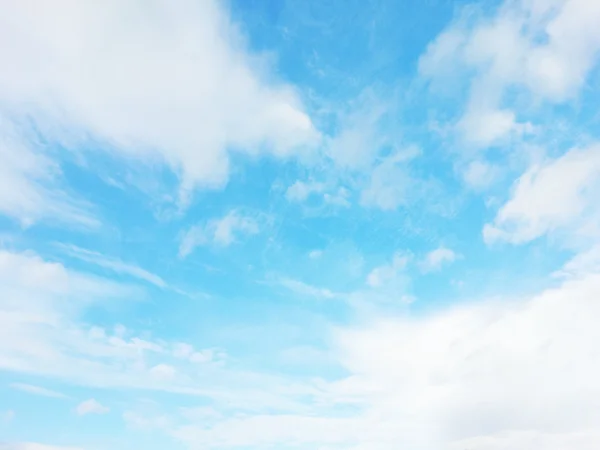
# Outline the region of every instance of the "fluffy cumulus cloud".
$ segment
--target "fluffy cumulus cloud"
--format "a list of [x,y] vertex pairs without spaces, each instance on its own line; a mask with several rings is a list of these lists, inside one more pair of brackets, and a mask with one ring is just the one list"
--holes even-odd
[[595,24],[600,20],[600,3],[583,0],[554,0],[548,1],[520,0],[512,2],[504,2],[493,15],[476,20],[469,16],[463,17],[438,37],[429,47],[420,62],[420,72],[439,84],[449,77],[453,77],[457,74],[474,74],[463,117],[457,122],[457,129],[466,142],[478,147],[483,147],[500,142],[511,136],[517,137],[533,131],[532,124],[519,120],[515,111],[503,105],[510,88],[521,89],[535,101],[561,103],[571,99],[577,95],[585,82],[587,76],[596,64],[600,43]]
[[255,446],[275,446],[286,448],[318,445],[338,449],[393,449],[406,445],[416,449],[516,450],[538,445],[551,449],[573,448],[592,449],[600,444],[600,435],[597,431],[600,370],[595,343],[600,336],[595,323],[600,314],[596,294],[600,288],[600,279],[595,273],[528,298],[486,301],[454,307],[421,317],[387,318],[356,327],[341,327],[334,332],[333,351],[349,376],[319,385],[319,399],[311,414],[260,414],[223,419],[211,419],[211,427],[202,421],[170,426],[166,431],[193,448],[243,448]]
[[[549,441],[553,433],[576,444],[581,433],[587,434],[588,446],[598,443],[593,424],[598,420],[596,408],[598,398],[589,398],[582,392],[592,392],[598,367],[592,362],[596,351],[588,340],[596,333],[592,318],[600,312],[595,298],[599,280],[597,275],[591,275],[583,280],[567,283],[559,288],[546,291],[532,298],[516,301],[490,302],[453,308],[422,319],[385,321],[363,329],[342,331],[339,337],[344,364],[357,376],[349,387],[358,391],[372,389],[366,396],[371,401],[369,411],[389,420],[389,425],[405,420],[408,429],[415,431],[425,448],[524,448],[531,440]],[[390,443],[392,448],[411,436],[402,432]],[[576,402],[578,415],[567,417],[563,412],[572,410]],[[574,380],[573,375],[591,373]],[[433,434],[421,435],[423,430],[429,430]],[[577,329],[571,327],[576,322]]]
[[[182,186],[180,200],[185,203],[195,186],[221,186],[229,179],[229,150],[253,153],[265,152],[285,157],[317,141],[318,135],[293,88],[283,83],[272,83],[265,60],[246,53],[244,39],[224,12],[222,5],[214,1],[154,2],[150,5],[135,0],[102,2],[62,0],[52,4],[36,0],[4,4],[0,27],[0,57],[5,68],[0,76],[1,124],[23,125],[24,118],[34,119],[35,132],[20,126],[11,138],[0,141],[0,152],[15,155],[20,148],[37,148],[35,135],[70,146],[91,137],[120,154],[136,158],[159,158],[180,174]],[[52,212],[69,206],[63,217],[84,220],[56,188],[51,191],[53,202],[44,205],[39,198],[49,188],[39,184],[52,176],[53,166],[43,157],[26,150],[32,156],[4,166],[2,180],[15,179],[23,184],[22,201],[6,199],[8,192],[0,193],[0,209],[23,219],[35,220],[33,205],[40,205]]]

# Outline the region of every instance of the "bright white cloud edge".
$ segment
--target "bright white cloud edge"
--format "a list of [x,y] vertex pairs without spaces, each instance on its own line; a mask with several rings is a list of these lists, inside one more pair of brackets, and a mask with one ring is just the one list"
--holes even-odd
[[[273,82],[264,60],[247,52],[241,33],[230,21],[222,5],[215,1],[154,2],[151,6],[134,2],[110,1],[104,2],[60,0],[51,6],[40,0],[27,0],[6,5],[0,23],[0,41],[13,44],[0,47],[0,58],[5,68],[0,75],[0,131],[14,129],[11,140],[0,140],[0,155],[24,149],[30,164],[3,165],[2,179],[14,181],[8,186],[0,182],[0,211],[29,222],[57,215],[64,220],[93,223],[78,205],[55,186],[53,163],[41,154],[34,137],[21,123],[21,115],[27,115],[35,121],[38,131],[48,140],[69,146],[78,143],[80,135],[91,135],[122,155],[148,161],[159,158],[181,176],[179,203],[185,207],[196,187],[221,187],[228,181],[230,148],[254,154],[265,152],[280,156],[294,156],[320,139],[292,85]],[[21,185],[19,202],[10,200],[17,180]],[[125,26],[125,17],[137,19]]]

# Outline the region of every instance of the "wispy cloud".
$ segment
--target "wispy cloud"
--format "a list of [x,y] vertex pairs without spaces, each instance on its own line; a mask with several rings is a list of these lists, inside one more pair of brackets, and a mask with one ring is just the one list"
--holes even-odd
[[59,166],[46,155],[32,150],[27,132],[19,131],[17,126],[2,115],[0,110],[0,159],[4,162],[0,168],[0,213],[17,219],[24,226],[29,226],[41,220],[84,229],[95,229],[100,226],[100,222],[94,215],[92,206],[81,198],[69,194],[61,188],[61,175]]
[[[211,398],[215,403],[238,404],[253,409],[294,402],[293,398],[282,400],[271,394],[260,395],[270,385],[284,386],[287,381],[271,375],[228,369],[223,363],[227,357],[221,349],[198,348],[191,343],[144,337],[121,325],[113,330],[90,325],[81,321],[80,316],[86,306],[132,296],[132,292],[111,281],[74,272],[61,264],[45,261],[37,255],[0,252],[0,369],[57,379],[76,385],[100,388],[119,388],[177,393]],[[234,378],[238,387],[232,388],[230,384]],[[39,364],[41,358],[46,364]],[[207,370],[199,370],[200,365]]]
[[100,253],[81,248],[73,245],[61,244],[60,243],[55,245],[62,251],[71,257],[90,263],[109,270],[116,273],[130,276],[148,282],[162,288],[168,287],[166,283],[161,277],[146,270],[136,265],[125,262],[117,258],[107,256]]
[[338,297],[340,295],[326,288],[319,287],[288,277],[276,277],[276,283],[297,295],[310,297],[330,299]]
[[511,197],[499,210],[493,222],[485,226],[483,233],[486,242],[505,241],[517,244],[531,241],[553,231],[569,228],[576,234],[592,230],[600,225],[600,211],[594,201],[600,193],[600,185],[597,180],[600,176],[600,145],[596,144],[582,149],[572,149],[560,157],[532,165],[516,182]]
[[12,383],[10,386],[11,388],[31,394],[36,395],[53,398],[60,398],[65,399],[69,397],[60,392],[52,390],[42,387],[28,384],[20,383]]

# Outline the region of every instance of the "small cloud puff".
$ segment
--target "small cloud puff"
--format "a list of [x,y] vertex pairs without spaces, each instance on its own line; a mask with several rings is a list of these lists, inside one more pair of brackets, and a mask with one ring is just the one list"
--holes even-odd
[[76,409],[76,413],[81,416],[92,414],[107,414],[110,410],[108,407],[104,406],[96,400],[94,398],[84,401],[78,405]]
[[451,263],[455,261],[461,257],[452,250],[444,247],[440,247],[428,253],[420,264],[420,267],[423,272],[431,272],[436,271],[441,269],[444,264]]

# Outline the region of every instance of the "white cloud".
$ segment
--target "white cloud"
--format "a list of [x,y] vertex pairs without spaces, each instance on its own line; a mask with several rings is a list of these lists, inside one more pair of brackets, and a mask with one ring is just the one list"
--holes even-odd
[[277,278],[277,283],[283,287],[299,295],[320,298],[324,298],[329,299],[337,297],[339,295],[326,288],[319,287],[311,285],[301,281],[290,278],[285,277]]
[[587,74],[595,64],[600,48],[600,38],[596,26],[600,17],[600,4],[583,0],[571,0],[569,1],[555,2],[559,6],[556,13],[546,25],[545,30],[549,39],[547,43],[534,49],[533,57],[527,61],[527,82],[531,88],[552,99],[559,100],[573,96],[584,82]]
[[568,433],[545,432],[519,431],[504,434],[494,437],[485,437],[466,440],[454,446],[453,449],[458,450],[465,448],[472,448],[478,450],[498,450],[528,448],[541,448],[549,450],[559,450],[567,448],[574,448],[584,450],[591,450],[597,447],[600,437],[600,433],[590,430]]
[[311,250],[308,255],[310,259],[318,259],[322,257],[323,253],[323,251],[321,250]]
[[364,206],[373,206],[381,209],[387,211],[395,210],[398,206],[403,205],[406,201],[409,182],[408,175],[405,170],[389,167],[380,166],[375,169],[372,174],[370,184],[361,194],[361,204]]
[[110,410],[108,407],[104,406],[94,399],[91,399],[84,401],[79,404],[76,409],[76,413],[81,416],[92,414],[107,414]]
[[367,285],[374,288],[378,288],[395,280],[398,275],[406,266],[410,259],[409,255],[398,253],[396,253],[389,264],[385,264],[377,267],[371,270],[366,279]]
[[452,74],[456,73],[456,67],[459,62],[454,56],[461,53],[466,41],[467,36],[464,30],[458,27],[449,27],[437,36],[428,46],[425,52],[419,60],[418,68],[420,73],[425,76],[431,77],[433,82],[437,81],[437,77],[447,77]]
[[341,207],[348,207],[351,205],[349,200],[350,194],[349,190],[343,187],[339,187],[332,192],[327,192],[323,194],[323,199],[326,204]]
[[66,398],[68,397],[64,394],[56,391],[41,387],[33,385],[21,383],[12,383],[10,386],[11,388],[32,394],[42,396],[54,398]]
[[293,185],[289,186],[286,192],[286,198],[291,202],[303,202],[307,200],[310,195],[317,193],[322,193],[326,188],[323,183],[313,182],[308,182],[296,181]]
[[[600,398],[588,398],[584,393],[596,386],[600,367],[594,360],[594,343],[598,330],[594,324],[600,314],[596,297],[600,289],[600,277],[590,274],[585,280],[565,284],[561,287],[521,301],[456,306],[426,319],[384,321],[364,329],[340,332],[341,350],[346,367],[359,378],[353,384],[358,389],[374,385],[373,402],[383,417],[390,412],[389,422],[405,415],[419,431],[428,422],[438,431],[432,437],[449,443],[484,436],[493,441],[500,439],[503,433],[527,429],[541,433],[570,433],[592,429],[599,415],[594,405]],[[524,442],[517,439],[510,448],[524,448]],[[573,380],[571,374],[584,372],[585,376]],[[406,408],[394,413],[392,408],[405,404]],[[480,443],[469,448],[487,448]],[[575,405],[578,412],[574,417],[571,413]]]
[[188,360],[194,363],[206,363],[215,360],[216,356],[221,356],[220,354],[216,355],[214,351],[210,349],[206,349],[198,351],[191,345],[186,343],[178,343],[174,345],[173,352],[173,356],[179,359],[183,359]]
[[322,163],[322,167],[328,168],[328,178],[319,180],[297,181],[286,189],[286,197],[293,202],[302,202],[312,197],[319,197],[327,205],[350,208],[353,195],[358,192],[359,202],[362,206],[391,210],[407,203],[408,199],[419,196],[425,183],[414,176],[409,163],[421,154],[421,150],[415,145],[402,143],[398,131],[390,127],[395,112],[388,92],[379,95],[370,89],[365,89],[355,101],[351,102],[347,109],[338,114],[336,127],[325,143],[325,159]]
[[502,206],[492,224],[487,224],[484,229],[484,237],[487,241],[504,240],[516,244],[530,241],[555,230],[567,227],[583,229],[593,223],[598,223],[598,207],[600,171],[600,145],[596,144],[583,149],[573,149],[556,159],[533,165],[517,181],[511,197],[506,204]]
[[502,107],[506,91],[515,87],[524,89],[538,99],[554,102],[563,102],[576,96],[592,68],[596,65],[600,41],[595,25],[600,19],[600,3],[583,0],[560,0],[543,2],[528,0],[504,1],[492,17],[462,19],[438,36],[420,60],[420,73],[439,84],[451,75],[458,74],[476,73],[472,79],[465,114],[459,122],[459,131],[467,141],[475,146],[485,147],[515,134],[532,132],[531,124],[518,122],[514,111]]
[[153,377],[160,380],[169,380],[174,378],[176,374],[176,369],[172,366],[165,364],[158,364],[150,369],[149,373]]
[[393,210],[407,203],[412,195],[414,198],[415,190],[419,185],[420,181],[411,176],[407,162],[420,154],[420,150],[416,148],[409,148],[409,149],[398,152],[382,160],[370,171],[368,184],[363,190],[361,194],[361,204],[365,206],[372,206],[377,207],[383,210]]
[[532,126],[528,124],[520,124],[516,122],[515,114],[511,111],[507,110],[493,109],[474,109],[468,111],[458,124],[459,131],[463,133],[468,142],[477,146],[484,147],[497,143],[501,141],[508,136],[513,135],[521,135],[523,132],[532,130]]
[[[50,324],[56,323],[61,317],[61,313],[78,311],[99,298],[119,298],[131,295],[137,292],[133,288],[89,275],[68,270],[59,263],[47,262],[32,252],[16,253],[0,250],[0,284],[2,288],[0,298],[0,306],[7,315],[7,319],[11,314],[15,314],[15,320],[23,312],[23,319]],[[57,309],[62,309],[60,314]]]
[[[589,271],[537,295],[520,299],[458,304],[433,313],[369,319],[363,324],[339,327],[333,331],[329,358],[342,366],[344,374],[323,380],[299,380],[227,370],[212,371],[211,379],[161,359],[175,351],[185,359],[195,351],[189,344],[177,347],[126,340],[129,331],[123,330],[118,337],[92,329],[89,336],[70,333],[63,322],[60,327],[61,339],[49,333],[32,342],[30,325],[8,328],[11,322],[0,322],[1,341],[17,345],[18,354],[7,353],[5,346],[0,346],[0,365],[24,359],[23,337],[38,351],[33,357],[36,373],[53,374],[69,381],[92,385],[171,390],[191,394],[201,393],[222,402],[215,404],[218,413],[209,421],[186,416],[185,423],[174,417],[129,416],[128,423],[161,425],[160,429],[194,448],[228,448],[260,446],[331,446],[335,448],[393,450],[404,444],[421,449],[520,450],[539,443],[544,448],[597,448],[600,437],[595,429],[599,417],[600,367],[596,343],[600,338],[600,304],[596,301],[600,292],[600,275]],[[167,380],[155,380],[148,376],[150,368],[173,375],[171,370],[155,369],[162,366],[184,371],[187,379],[176,373]],[[52,286],[62,275],[56,267],[43,266],[47,274],[41,286]],[[243,409],[244,414],[220,416],[222,411]],[[72,345],[77,353],[64,358]],[[395,266],[400,269],[405,264],[398,257]],[[40,268],[30,271],[38,281]],[[38,361],[42,358],[47,362],[42,368]],[[22,365],[11,370],[24,370]]]
[[374,96],[372,92],[363,92],[357,101],[353,103],[346,114],[341,114],[339,131],[326,142],[326,153],[338,168],[353,170],[365,170],[371,166],[381,146],[385,141],[379,131],[380,121],[387,111],[387,106]]
[[594,449],[600,445],[597,423],[600,419],[600,368],[597,345],[600,333],[596,323],[600,318],[600,275],[590,274],[529,298],[456,305],[444,310],[412,317],[383,318],[352,327],[341,327],[335,331],[332,356],[342,363],[349,376],[318,385],[320,394],[309,414],[288,413],[243,415],[225,418],[208,425],[202,420],[172,426],[168,432],[192,448],[297,447],[340,448],[354,450],[392,450],[402,447],[426,450],[446,449],[451,450],[519,450],[533,448],[561,449],[565,448]]
[[304,202],[310,197],[316,194],[319,194],[325,204],[336,206],[346,207],[350,206],[350,202],[348,200],[350,193],[346,188],[342,187],[329,186],[325,183],[311,181],[307,182],[300,181],[298,180],[286,190],[286,197],[288,201],[298,203]]
[[565,265],[558,271],[552,274],[557,277],[579,277],[591,272],[600,272],[600,245],[596,244],[590,248],[578,253],[565,263]]
[[191,227],[183,236],[181,240],[179,251],[180,256],[184,257],[188,255],[198,246],[213,244],[226,247],[234,243],[239,236],[248,235],[253,235],[259,233],[259,226],[258,221],[254,218],[243,214],[237,211],[232,211],[220,219],[213,219],[205,223]]
[[61,0],[52,4],[38,0],[26,0],[5,5],[0,22],[0,41],[11,45],[0,45],[0,59],[4,68],[0,76],[0,99],[3,105],[2,115],[13,117],[30,116],[46,138],[68,144],[81,142],[81,136],[90,136],[105,142],[119,154],[150,160],[158,158],[173,168],[181,177],[180,202],[185,203],[196,186],[220,187],[227,181],[229,173],[229,149],[252,153],[267,152],[280,156],[290,156],[319,138],[296,93],[290,85],[273,83],[264,58],[247,53],[240,31],[232,24],[220,2],[209,0],[200,2],[186,1],[175,3],[163,0],[143,5],[133,0],[104,2]]
[[[0,368],[22,373],[80,379],[84,371],[91,371],[92,377],[101,376],[102,366],[91,361],[96,358],[121,358],[127,355],[131,357],[139,353],[139,344],[129,348],[123,340],[97,332],[92,327],[77,325],[76,320],[88,306],[104,301],[119,300],[138,297],[140,292],[125,285],[120,285],[104,279],[69,270],[60,264],[45,261],[35,254],[0,251]],[[40,388],[21,384],[14,387],[41,394],[50,394]]]
[[[127,368],[123,367],[109,376],[118,366],[110,367],[110,361],[129,361],[129,370],[147,372],[144,366],[139,364],[145,352],[161,353],[161,345],[134,337],[126,341],[124,333],[111,335],[101,328],[76,323],[77,319],[88,306],[95,303],[136,297],[139,292],[124,285],[70,270],[60,264],[45,261],[35,254],[29,253],[22,254],[0,251],[0,348],[0,368],[13,371],[69,379],[76,382],[83,382],[89,376],[88,382],[101,384],[104,376],[107,383],[124,378],[117,372]],[[40,387],[16,383],[14,388],[42,395],[59,395],[51,391]]]
[[185,407],[180,409],[183,416],[192,420],[211,420],[218,419],[223,417],[221,413],[214,408],[205,406],[199,407]]
[[83,261],[88,262],[120,274],[124,274],[150,283],[162,288],[166,288],[166,283],[161,277],[133,264],[127,263],[119,259],[103,255],[97,252],[95,252],[72,245],[61,244],[57,244],[58,247],[71,257],[79,259]]
[[484,189],[493,183],[499,175],[500,169],[496,166],[484,161],[471,161],[466,167],[463,173],[464,180],[470,188],[479,190]]
[[101,307],[107,303],[139,298],[140,292],[104,279],[73,271],[60,264],[48,262],[31,253],[22,254],[3,251],[0,255],[0,370],[33,375],[85,387],[126,389],[167,392],[210,398],[215,404],[254,410],[268,408],[297,407],[298,401],[295,397],[306,396],[307,392],[299,391],[286,397],[276,392],[286,392],[289,380],[271,375],[228,368],[225,364],[227,356],[223,351],[197,348],[191,344],[138,337],[138,333],[122,326],[115,326],[113,331],[90,324],[85,315],[89,306]]
[[45,219],[63,224],[70,224],[85,228],[95,228],[100,224],[93,216],[90,205],[66,193],[60,186],[60,169],[46,154],[33,152],[26,144],[14,125],[4,118],[0,108],[0,159],[3,163],[0,167],[0,213],[15,218],[20,221],[23,226],[28,226],[41,219]]
[[429,272],[433,271],[440,270],[443,265],[447,263],[451,263],[455,261],[459,256],[452,250],[444,247],[440,247],[428,253],[420,264],[421,270],[425,272]]
[[0,450],[84,450],[80,447],[62,446],[48,445],[37,443],[25,443],[0,443]]

